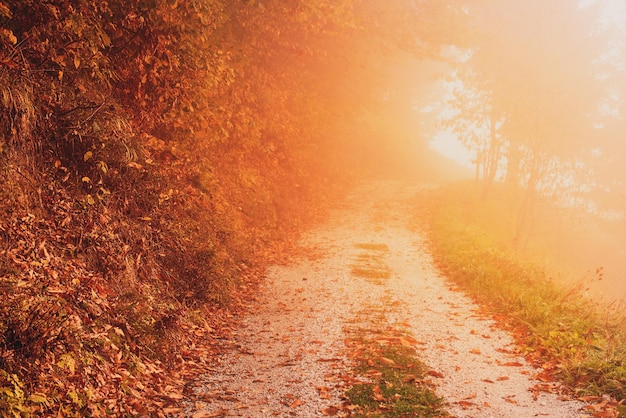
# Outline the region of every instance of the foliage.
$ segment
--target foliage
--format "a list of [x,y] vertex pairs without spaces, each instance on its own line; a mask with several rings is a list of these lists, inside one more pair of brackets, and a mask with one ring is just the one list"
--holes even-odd
[[575,393],[589,402],[607,394],[620,401],[626,398],[624,391],[626,379],[623,366],[626,360],[626,352],[620,343],[626,335],[626,319],[620,312],[583,297],[576,287],[566,287],[561,282],[552,279],[545,266],[512,250],[504,233],[505,229],[494,220],[506,218],[507,208],[492,201],[488,205],[464,186],[446,188],[433,195],[419,197],[422,207],[431,215],[427,232],[432,245],[433,256],[440,269],[453,281],[484,305],[503,322],[514,330],[519,344],[523,346],[528,358],[542,368],[540,379],[545,390],[554,379],[559,379],[572,387]]

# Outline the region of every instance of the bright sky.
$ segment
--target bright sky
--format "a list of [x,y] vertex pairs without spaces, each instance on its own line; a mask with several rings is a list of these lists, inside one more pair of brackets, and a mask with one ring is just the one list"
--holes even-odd
[[[453,160],[463,166],[473,168],[472,160],[474,157],[458,140],[454,133],[446,131],[441,131],[434,135],[430,143],[430,147],[444,156]],[[601,1],[604,4],[601,24],[616,27],[621,30],[626,31],[626,0],[579,0],[579,5],[584,8]],[[432,112],[435,108],[426,108],[421,111],[427,113]]]
[[474,157],[458,140],[455,134],[448,131],[441,131],[436,134],[430,142],[430,147],[437,151],[444,156],[453,160],[462,166],[472,168],[473,166],[471,161]]
[[[614,25],[620,29],[624,29],[626,25],[625,19],[626,15],[626,1],[622,0],[604,0],[601,2],[605,5],[603,14],[604,24]],[[598,3],[599,0],[580,0],[579,5],[583,8],[593,4]]]

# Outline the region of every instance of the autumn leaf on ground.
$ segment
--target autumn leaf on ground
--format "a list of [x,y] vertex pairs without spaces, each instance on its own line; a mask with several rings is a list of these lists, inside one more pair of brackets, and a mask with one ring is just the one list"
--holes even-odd
[[290,404],[289,405],[290,408],[295,408],[301,406],[305,404],[305,401],[304,401],[300,399],[296,399]]
[[168,393],[167,393],[164,395],[173,400],[180,400],[184,399],[184,395],[182,393],[170,392]]
[[575,399],[585,402],[598,402],[602,400],[602,397],[598,396],[581,396]]
[[523,364],[519,362],[507,362],[503,363],[499,362],[497,363],[501,366],[514,367],[523,367]]
[[391,359],[382,356],[378,359],[383,363],[384,363],[388,365],[395,365],[395,362]]
[[537,379],[543,382],[550,382],[554,381],[553,377],[547,372],[546,371],[542,371],[542,372],[536,374],[535,377]]
[[340,409],[338,407],[334,406],[330,406],[322,411],[323,415],[328,416],[333,416],[337,415]]
[[[230,415],[228,410],[224,409],[220,409],[211,413],[205,413],[207,414],[199,416],[198,418],[202,417],[203,418],[216,418]],[[205,411],[198,411],[198,413],[203,412]]]
[[463,400],[454,402],[455,404],[460,405],[463,409],[467,409],[468,408],[476,405],[474,402]]
[[417,341],[413,339],[410,339],[416,342],[412,343],[409,339],[410,338],[402,338],[402,336],[399,340],[402,346],[410,348],[411,347],[415,344],[417,343]]

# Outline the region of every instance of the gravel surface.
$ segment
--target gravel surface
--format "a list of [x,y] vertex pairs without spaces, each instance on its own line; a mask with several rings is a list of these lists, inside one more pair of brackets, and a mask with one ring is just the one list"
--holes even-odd
[[[343,402],[341,395],[350,372],[349,362],[345,357],[345,329],[369,304],[392,304],[393,308],[388,321],[403,323],[418,341],[417,348],[421,360],[431,369],[436,392],[446,400],[446,410],[454,417],[582,417],[582,403],[565,399],[554,386],[551,394],[534,391],[537,372],[518,354],[511,337],[497,327],[494,321],[480,314],[477,306],[461,293],[451,290],[446,280],[437,273],[425,248],[424,238],[407,228],[411,214],[411,201],[420,187],[391,182],[367,183],[354,191],[324,225],[310,232],[302,239],[300,252],[287,265],[275,266],[270,269],[253,313],[247,317],[230,343],[231,349],[218,359],[215,373],[201,378],[193,389],[194,395],[186,410],[186,415],[194,417],[229,416],[255,417],[278,416],[316,417],[330,414]],[[363,248],[363,244],[387,245],[384,261],[392,276],[380,283],[353,276],[351,270]]]

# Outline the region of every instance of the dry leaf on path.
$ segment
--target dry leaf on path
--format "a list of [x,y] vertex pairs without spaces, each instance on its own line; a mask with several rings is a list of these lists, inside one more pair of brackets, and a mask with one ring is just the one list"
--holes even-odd
[[444,375],[440,372],[434,370],[430,370],[426,372],[428,373],[427,374],[434,377],[440,378],[444,378]]
[[301,406],[305,404],[305,401],[304,401],[300,399],[296,399],[290,404],[289,405],[290,408],[295,408]]
[[334,406],[330,406],[322,411],[323,415],[328,416],[333,416],[337,415],[340,409],[338,407]]
[[522,363],[518,362],[508,362],[502,363],[498,362],[498,363],[500,366],[515,367],[522,367],[523,365]]
[[381,356],[380,358],[379,356],[379,360],[384,363],[388,365],[395,365],[395,362],[391,359],[384,357]]

